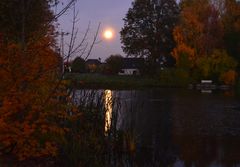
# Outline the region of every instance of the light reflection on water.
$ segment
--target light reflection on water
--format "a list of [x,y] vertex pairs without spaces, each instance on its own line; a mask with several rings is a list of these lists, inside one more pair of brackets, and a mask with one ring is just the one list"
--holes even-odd
[[113,100],[117,95],[121,105],[121,109],[118,121],[118,129],[124,131],[133,132],[137,135],[136,146],[136,151],[132,157],[125,156],[116,158],[115,164],[111,166],[118,167],[167,167],[240,167],[240,106],[239,97],[229,96],[228,97],[221,94],[204,94],[194,91],[170,89],[172,90],[155,90],[133,91],[118,91],[104,90],[104,105],[107,112],[105,116],[105,132],[107,132],[111,126],[111,119],[115,111]]
[[112,104],[113,106],[112,91],[110,90],[105,90],[104,93],[104,104],[106,112],[105,113],[105,132],[108,132],[111,127],[111,123],[113,107]]

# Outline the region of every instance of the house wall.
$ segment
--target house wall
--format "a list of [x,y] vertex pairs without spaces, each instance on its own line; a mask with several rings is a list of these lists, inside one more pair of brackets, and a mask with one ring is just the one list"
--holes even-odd
[[140,75],[140,73],[139,69],[122,69],[121,72],[117,73],[120,75]]

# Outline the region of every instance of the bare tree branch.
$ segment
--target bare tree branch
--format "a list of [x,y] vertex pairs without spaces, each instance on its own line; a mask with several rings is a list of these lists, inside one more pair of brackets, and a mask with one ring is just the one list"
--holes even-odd
[[[62,54],[63,61],[67,59],[67,63],[71,57],[75,54],[81,52],[80,55],[80,57],[84,56],[86,54],[85,60],[89,57],[95,44],[100,43],[96,41],[99,33],[101,23],[98,24],[97,30],[95,34],[92,42],[88,51],[86,52],[89,46],[87,42],[86,43],[87,38],[89,34],[90,28],[90,21],[82,39],[79,43],[80,44],[76,45],[78,32],[79,32],[77,28],[76,27],[76,23],[80,20],[76,19],[78,18],[78,12],[76,12],[75,5],[75,3],[73,3],[77,0],[72,0],[60,13],[56,15],[56,18],[60,17],[60,16],[68,10],[71,6],[72,5],[74,5],[73,12],[73,16],[71,33],[70,40],[68,45],[68,49],[67,54],[63,53]],[[58,89],[61,84],[63,79],[64,79],[65,71],[64,71],[60,77],[58,82],[57,82],[55,86],[49,94],[49,95],[45,100],[45,105],[50,100],[53,95]],[[64,43],[62,43],[62,50],[64,47]],[[61,34],[63,39],[63,32]],[[68,34],[67,32],[66,35]]]
[[84,54],[85,54],[88,47],[88,42],[83,49],[80,55],[81,58]]
[[71,8],[72,4],[73,6],[77,0],[72,0],[69,2],[68,3],[61,11],[54,15],[54,16],[53,20],[56,20],[60,17],[70,8]]
[[73,14],[72,29],[71,34],[69,47],[67,57],[67,62],[68,62],[71,55],[72,54],[70,54],[74,46],[75,40],[74,42],[75,31],[76,17],[77,19],[75,8],[75,4],[73,10]]
[[96,42],[100,28],[101,24],[100,22],[98,25],[98,27],[94,37],[93,41],[88,52],[86,58],[85,56],[85,60],[89,57],[92,51],[93,47],[97,42]]
[[[67,60],[67,62],[75,55],[79,53],[81,54],[77,55],[80,57],[84,57],[85,60],[89,57],[94,45],[100,43],[98,42],[97,41],[97,37],[99,32],[100,26],[100,22],[98,26],[98,27],[88,51],[86,53],[86,49],[87,51],[89,45],[88,44],[84,44],[87,40],[88,34],[89,36],[90,26],[90,21],[87,28],[81,41],[77,45],[77,39],[79,30],[76,27],[77,22],[79,21],[78,16],[79,11],[76,11],[75,4],[72,5],[74,5],[73,10],[73,15],[72,24],[71,35],[69,41],[69,43],[65,44],[68,48],[66,49],[68,50],[66,54],[64,53],[61,54],[64,56],[64,60]],[[84,56],[85,55],[87,56]]]
[[[81,51],[80,47],[81,48],[82,47],[84,42],[86,41],[88,33],[89,33],[90,29],[90,21],[88,25],[88,26],[82,39],[78,46],[73,50],[73,53],[78,53],[79,52],[79,48],[80,50]],[[89,44],[86,44],[84,48],[87,48],[85,47]]]

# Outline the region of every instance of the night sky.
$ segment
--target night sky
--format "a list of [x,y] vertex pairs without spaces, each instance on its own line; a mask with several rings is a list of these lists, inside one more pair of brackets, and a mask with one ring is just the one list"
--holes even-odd
[[[120,37],[119,33],[123,25],[123,20],[122,20],[125,16],[133,0],[78,0],[75,9],[79,11],[77,28],[79,29],[79,42],[81,38],[86,30],[89,22],[91,22],[91,29],[89,34],[88,39],[91,43],[92,38],[96,31],[98,24],[101,23],[101,28],[98,37],[98,41],[102,41],[94,46],[93,50],[89,58],[101,58],[103,62],[105,58],[113,54],[122,54],[120,55],[125,56],[121,48]],[[64,16],[59,19],[60,26],[58,31],[70,32],[71,27],[72,13],[70,9]],[[114,31],[114,35],[113,39],[109,40],[104,39],[102,35],[104,30],[111,27]],[[65,37],[64,40],[67,41],[67,37]]]

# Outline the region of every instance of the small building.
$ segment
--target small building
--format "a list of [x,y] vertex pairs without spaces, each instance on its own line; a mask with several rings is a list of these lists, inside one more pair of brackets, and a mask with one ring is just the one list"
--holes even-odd
[[117,74],[122,75],[140,75],[140,69],[142,69],[144,65],[144,59],[142,58],[123,58],[123,64],[121,69],[119,73]]
[[88,59],[85,64],[86,66],[86,70],[89,72],[96,72],[98,68],[101,64],[100,60],[98,59]]

